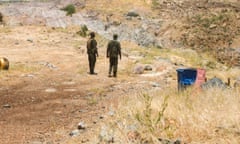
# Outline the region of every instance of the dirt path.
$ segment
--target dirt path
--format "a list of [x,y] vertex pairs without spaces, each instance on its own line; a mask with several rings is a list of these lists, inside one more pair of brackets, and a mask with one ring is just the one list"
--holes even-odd
[[[129,60],[126,56],[120,61],[119,68],[120,73],[117,79],[107,77],[108,65],[107,59],[105,59],[105,51],[104,44],[101,44],[99,50],[100,56],[97,60],[96,71],[99,75],[88,75],[88,64],[87,57],[84,51],[86,40],[76,35],[75,29],[54,29],[43,27],[23,26],[8,28],[1,28],[0,39],[0,46],[1,56],[7,57],[10,61],[10,69],[8,72],[2,71],[0,73],[0,137],[0,143],[4,144],[27,143],[64,143],[70,138],[69,133],[76,128],[77,124],[82,121],[88,124],[88,131],[84,134],[83,141],[87,139],[87,134],[90,138],[98,126],[98,122],[103,119],[102,115],[109,111],[109,107],[114,105],[117,101],[117,97],[122,97],[130,93],[134,93],[138,86],[140,88],[146,86],[137,79],[124,72],[127,66]],[[134,90],[131,86],[135,86]]]

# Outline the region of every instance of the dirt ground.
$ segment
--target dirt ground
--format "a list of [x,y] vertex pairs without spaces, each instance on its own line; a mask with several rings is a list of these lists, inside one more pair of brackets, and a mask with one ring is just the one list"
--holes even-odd
[[[90,140],[96,132],[99,121],[105,120],[102,115],[109,111],[109,107],[115,105],[120,98],[127,94],[136,92],[138,88],[145,87],[145,84],[139,84],[144,78],[140,80],[134,76],[130,76],[126,71],[129,60],[125,55],[119,63],[119,73],[118,78],[107,78],[108,68],[108,62],[105,56],[105,44],[99,42],[99,51],[100,55],[97,60],[96,69],[97,75],[88,75],[88,65],[87,56],[85,52],[85,44],[87,39],[76,35],[76,29],[59,29],[31,26],[17,26],[15,27],[2,27],[0,35],[0,56],[9,58],[10,63],[10,67],[9,71],[0,71],[0,144],[39,143],[46,143],[50,144],[61,143],[66,143],[71,138],[69,134],[72,130],[76,129],[79,122],[85,122],[88,126],[88,131],[82,134],[82,143]],[[147,78],[151,80],[156,78]],[[135,88],[131,88],[134,84]]]
[[[93,144],[92,139],[97,138],[99,134],[99,130],[102,122],[107,122],[106,116],[112,107],[117,107],[119,99],[130,96],[140,91],[145,89],[149,90],[158,88],[163,90],[166,87],[176,87],[176,82],[175,69],[186,62],[179,57],[172,57],[167,60],[159,56],[159,61],[157,63],[160,73],[153,73],[153,75],[136,75],[132,74],[131,69],[137,62],[137,58],[146,55],[135,50],[131,51],[132,44],[124,42],[122,46],[124,54],[122,59],[119,63],[119,72],[117,78],[108,78],[108,59],[105,58],[107,40],[97,37],[100,56],[97,58],[96,69],[97,75],[89,75],[87,55],[85,49],[87,38],[83,38],[75,33],[81,28],[72,27],[64,28],[54,28],[42,26],[24,26],[24,23],[20,23],[20,26],[14,26],[16,20],[13,18],[10,22],[12,26],[0,26],[0,57],[5,57],[9,59],[11,68],[7,71],[0,71],[0,144],[59,144],[86,143]],[[170,14],[179,16],[178,8],[172,7],[172,4],[166,3],[168,7],[161,9],[161,19],[166,19],[167,23],[161,29],[163,32],[159,36],[166,39],[181,35],[171,30],[171,23],[175,28],[175,17],[173,21]],[[127,13],[130,9],[134,8],[132,4],[126,3],[123,1],[116,1],[115,5],[125,4],[117,11],[121,12],[112,15],[113,22],[118,22],[119,18],[127,19],[119,13]],[[97,12],[103,12],[99,15],[104,19],[106,15],[113,13],[108,5],[113,4],[106,1],[97,1],[101,6],[97,7]],[[72,131],[76,129],[79,122],[84,122],[86,125],[86,130],[78,136],[75,143],[74,138],[69,135]],[[146,9],[146,4],[141,1],[140,5],[134,5],[138,9],[140,13],[159,16],[158,11],[152,12],[151,8]],[[88,1],[83,11],[91,10],[96,5],[96,1]],[[131,21],[127,20],[130,24],[134,25],[139,23],[139,18]],[[233,46],[239,46],[239,38],[233,41]],[[20,17],[16,13],[16,18],[22,18],[26,18],[25,13]],[[29,20],[25,20],[29,25],[36,24]],[[185,9],[179,8],[186,15]],[[195,9],[189,8],[190,12]],[[136,3],[134,0],[129,3]],[[27,9],[26,13],[30,13]]]

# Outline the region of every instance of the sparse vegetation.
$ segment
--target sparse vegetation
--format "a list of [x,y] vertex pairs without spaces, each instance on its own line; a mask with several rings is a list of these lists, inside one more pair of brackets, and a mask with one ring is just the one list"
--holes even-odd
[[[147,94],[135,97],[131,96],[120,105],[116,118],[113,122],[119,123],[121,121],[124,123],[116,125],[114,127],[110,126],[115,132],[119,134],[118,136],[126,140],[123,142],[141,143],[145,142],[153,144],[159,143],[159,139],[168,139],[174,141],[179,137],[183,143],[219,143],[217,142],[225,143],[229,142],[236,143],[240,140],[240,136],[238,134],[240,130],[240,126],[238,121],[239,117],[238,113],[240,97],[238,91],[215,89],[215,88],[207,91],[197,92],[193,89],[189,89],[183,93],[179,93],[174,90],[156,92],[151,96]],[[134,127],[134,139],[132,139],[132,129],[128,129],[127,127]],[[120,131],[119,133],[115,131]]]
[[[204,7],[196,0],[184,0],[180,3],[176,0],[148,0],[148,2],[157,2],[156,7],[160,4],[167,7],[166,11],[161,11],[164,20],[168,20],[170,27],[166,26],[164,31],[160,31],[158,36],[164,36],[163,44],[169,44],[175,38],[171,38],[171,32],[181,31],[186,32],[183,38],[185,46],[176,49],[171,47],[167,48],[143,47],[139,46],[133,42],[121,41],[123,57],[119,64],[118,78],[108,78],[108,61],[106,57],[106,45],[108,40],[98,33],[96,37],[100,54],[97,60],[96,68],[98,75],[87,75],[88,63],[86,51],[86,38],[88,30],[87,25],[62,28],[55,28],[34,25],[30,27],[25,25],[0,28],[3,55],[11,57],[13,62],[9,71],[0,73],[1,80],[0,85],[1,106],[3,111],[1,119],[0,132],[2,143],[35,143],[64,143],[73,144],[82,143],[151,144],[162,144],[161,140],[168,140],[172,143],[178,139],[184,144],[200,143],[205,144],[227,143],[238,144],[240,140],[240,112],[240,94],[238,89],[229,88],[224,90],[215,88],[204,91],[198,90],[191,87],[181,93],[177,91],[176,69],[182,67],[204,68],[207,72],[207,78],[218,77],[226,83],[228,76],[233,80],[232,84],[239,76],[239,68],[233,69],[217,62],[213,57],[218,58],[220,51],[215,52],[219,47],[228,46],[239,32],[239,26],[234,22],[235,13],[231,11],[204,12],[209,7]],[[93,15],[100,19],[109,14],[114,20],[119,18],[135,25],[144,18],[151,16],[156,18],[158,7],[154,10],[154,16],[149,11],[153,3],[147,3],[142,0],[120,0],[116,1],[94,0],[96,1],[86,1],[85,13],[93,9]],[[139,63],[152,65],[153,70],[145,73],[156,74],[148,77],[132,73],[132,69]],[[141,19],[126,20],[123,14],[134,8],[141,14]],[[190,13],[188,23],[180,23],[180,19],[184,21],[180,8],[185,10],[186,5],[190,7],[193,3],[197,5],[189,13],[187,9],[185,15]],[[79,135],[71,137],[67,134],[78,128],[76,124],[81,121],[86,122],[86,127],[80,130]],[[179,20],[175,20],[171,12],[176,11]],[[224,62],[230,56],[220,55]],[[31,120],[30,124],[22,125],[24,121]],[[4,104],[9,104],[11,108],[3,108]],[[142,27],[147,27],[147,22]],[[208,0],[209,3],[216,0]],[[159,28],[161,30],[162,19]],[[113,10],[112,6],[118,8]],[[125,34],[121,33],[120,38]],[[174,24],[170,22],[174,19]],[[27,41],[31,37],[31,42]],[[223,49],[221,53],[226,53]],[[56,65],[56,69],[51,67]],[[50,88],[51,92],[46,92]],[[154,34],[154,25],[152,31]]]
[[155,8],[159,5],[158,0],[152,0],[152,7]]
[[227,11],[219,11],[221,12],[205,13],[201,13],[189,18],[187,21],[189,22],[190,26],[186,26],[192,28],[188,29],[188,32],[183,35],[182,40],[183,40],[185,45],[191,47],[200,52],[207,52],[212,54],[218,61],[228,65],[231,66],[236,65],[238,62],[238,55],[233,51],[235,50],[231,50],[231,45],[235,37],[238,37],[240,34],[240,28],[237,26],[236,13]]
[[[164,113],[166,109],[168,104],[167,100],[168,96],[165,97],[163,101],[162,105],[158,106],[160,107],[160,110],[154,112],[152,108],[153,97],[147,94],[142,94],[141,97],[143,104],[143,108],[141,111],[139,110],[138,109],[135,115],[136,120],[137,120],[143,129],[144,132],[148,134],[156,134],[156,131],[168,129],[160,122],[164,121]],[[153,143],[154,139],[150,138],[143,138],[152,143]],[[145,136],[140,136],[143,137]]]
[[68,16],[72,16],[72,14],[76,13],[76,9],[74,5],[72,4],[70,4],[65,7],[60,10],[66,11],[66,15]]
[[81,26],[80,32],[79,30],[77,33],[77,34],[83,37],[86,37],[87,35],[87,33],[88,29],[86,25],[85,25]]

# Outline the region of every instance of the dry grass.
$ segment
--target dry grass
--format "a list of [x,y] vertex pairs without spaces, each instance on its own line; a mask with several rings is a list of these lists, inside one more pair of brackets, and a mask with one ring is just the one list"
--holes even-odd
[[87,6],[89,9],[93,9],[101,11],[119,13],[130,10],[130,9],[137,8],[144,8],[144,10],[149,9],[149,3],[148,3],[143,0],[120,0],[116,1],[100,0],[96,0],[94,1],[87,1]]
[[[148,99],[141,94],[127,97],[125,100],[122,100],[119,106],[117,115],[110,123],[110,127],[116,131],[115,133],[119,139],[124,140],[124,143],[131,143],[129,142],[137,143],[145,141],[152,143],[159,143],[157,139],[162,138],[170,139],[174,140],[179,139],[187,143],[206,143],[211,144],[215,143],[226,144],[226,143],[237,144],[240,140],[240,125],[239,121],[240,117],[239,108],[240,99],[239,92],[230,89],[226,90],[216,89],[210,89],[210,90],[197,93],[195,91],[189,90],[182,93],[179,93],[174,90],[150,92],[151,94],[147,94]],[[135,140],[131,137],[130,138],[131,130],[138,134],[134,136]],[[141,119],[140,121],[137,115],[141,115]],[[159,113],[163,114],[159,117]],[[156,124],[156,120],[159,120]]]
[[5,71],[7,70],[1,70],[0,73],[0,78],[1,78],[11,75],[15,75],[21,73],[23,75],[27,73],[32,73],[36,72],[40,70],[40,66],[36,66],[24,64],[10,64],[10,66],[9,70]]

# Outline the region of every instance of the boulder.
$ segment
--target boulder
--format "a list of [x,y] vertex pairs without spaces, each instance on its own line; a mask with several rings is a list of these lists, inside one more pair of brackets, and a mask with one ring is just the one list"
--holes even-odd
[[227,89],[227,85],[220,79],[216,77],[215,77],[211,79],[201,85],[202,88],[205,89],[212,88],[216,87],[225,89],[226,87]]
[[152,71],[153,69],[151,65],[145,65],[144,68],[145,71]]
[[138,17],[139,15],[136,11],[132,10],[128,12],[127,15],[129,17]]
[[143,74],[144,72],[144,67],[142,65],[138,65],[134,67],[133,73],[136,74]]

